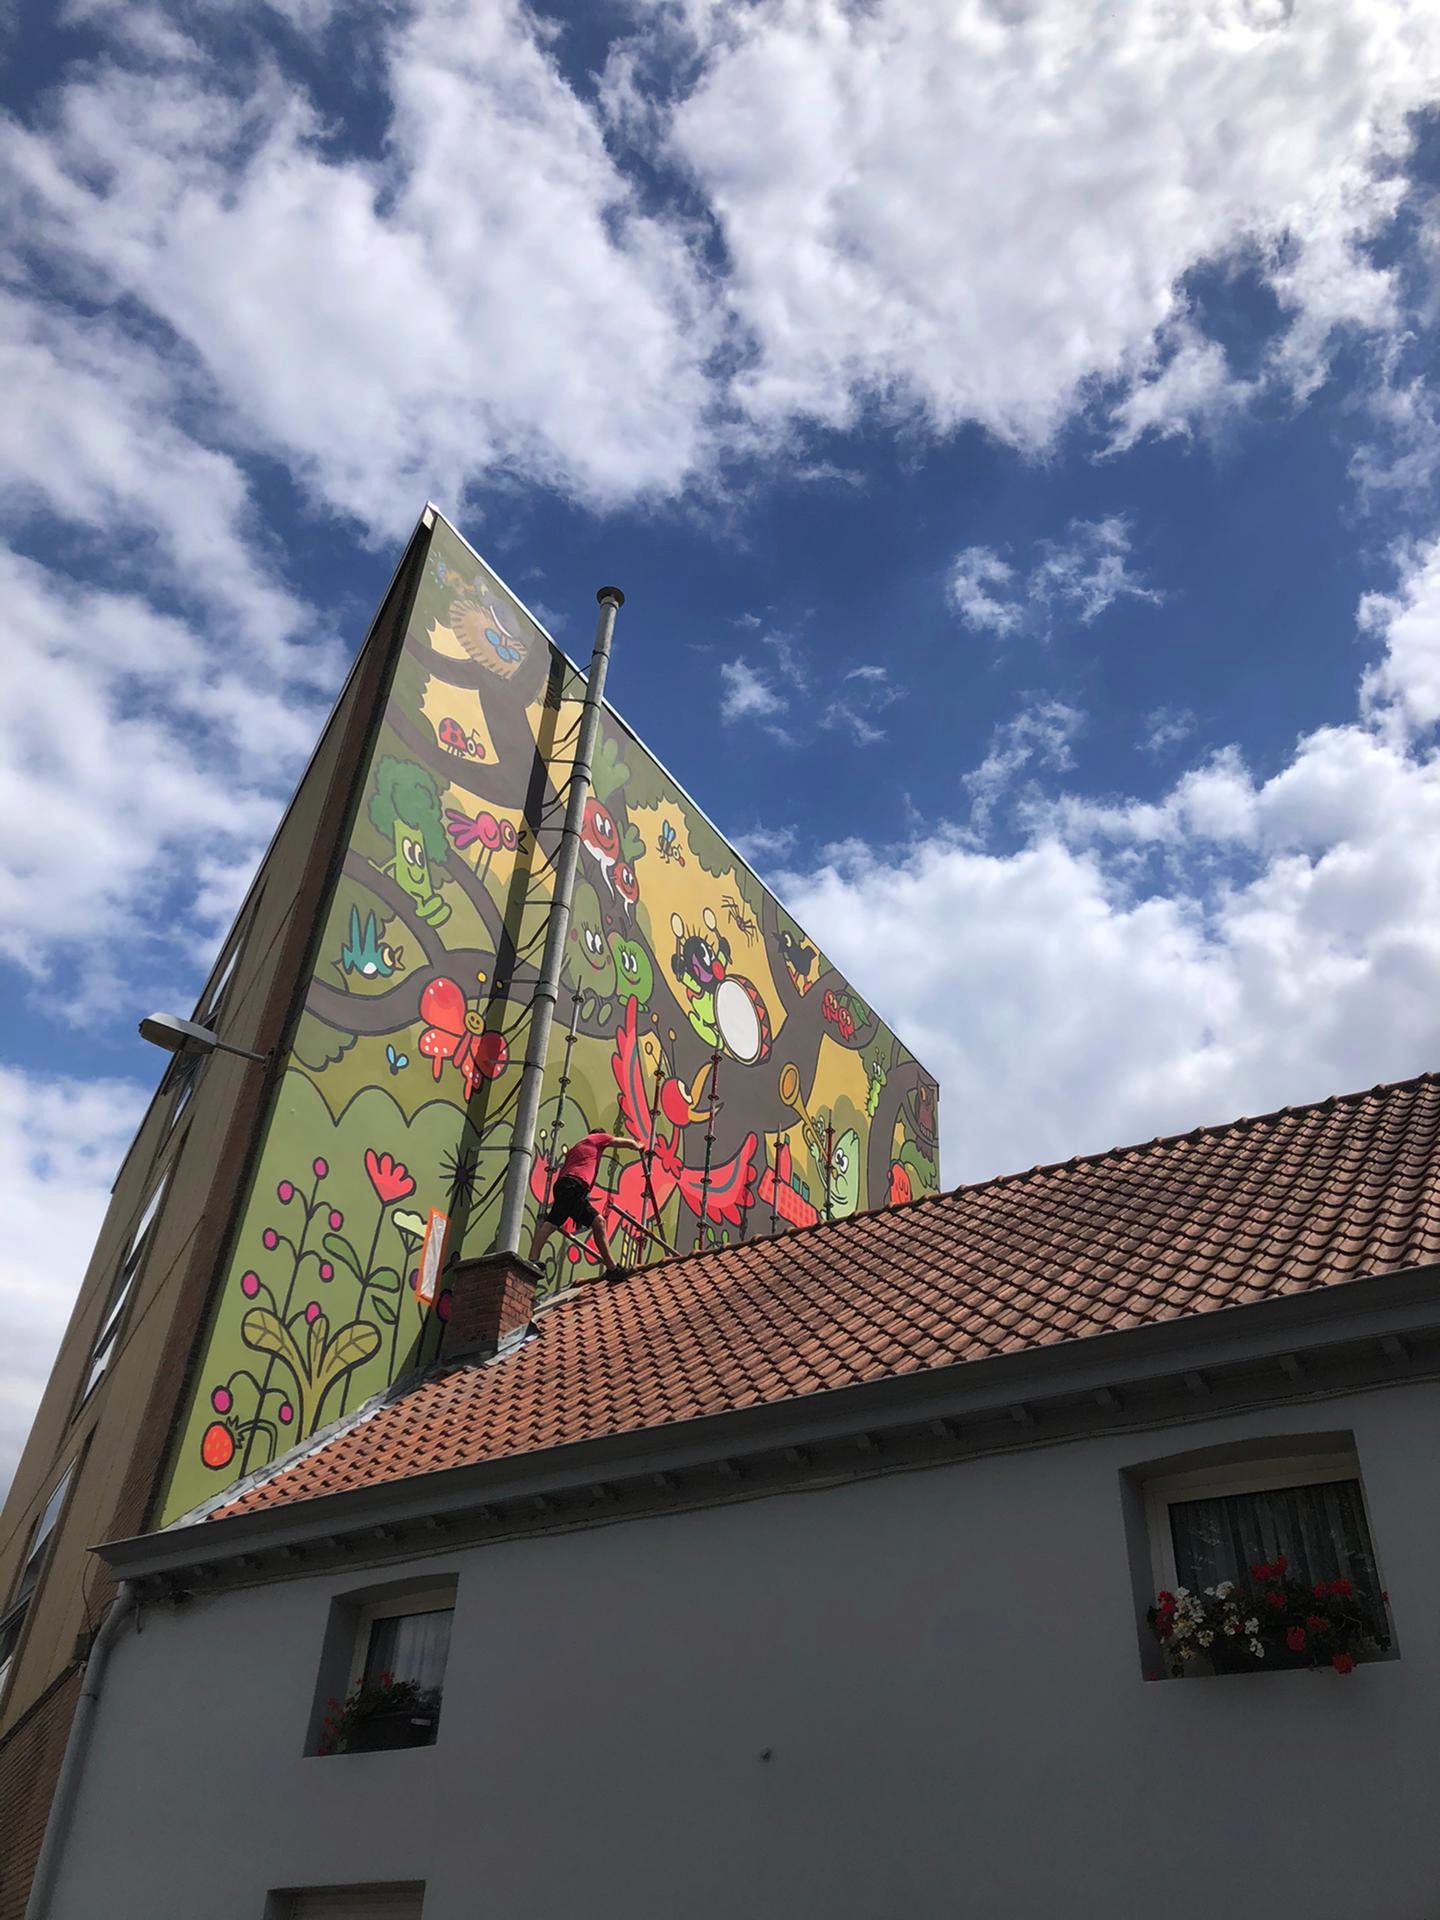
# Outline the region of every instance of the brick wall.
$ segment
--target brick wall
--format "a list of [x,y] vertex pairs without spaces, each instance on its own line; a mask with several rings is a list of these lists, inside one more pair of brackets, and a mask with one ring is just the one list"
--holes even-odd
[[53,1785],[61,1763],[80,1687],[80,1670],[73,1667],[58,1678],[0,1741],[0,1920],[22,1920],[48,1815]]

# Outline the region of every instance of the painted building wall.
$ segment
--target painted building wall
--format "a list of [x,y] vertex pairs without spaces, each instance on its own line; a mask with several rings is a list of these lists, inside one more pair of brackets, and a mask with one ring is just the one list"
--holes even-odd
[[[77,1640],[104,1616],[113,1589],[93,1543],[142,1531],[167,1459],[189,1357],[204,1326],[227,1224],[266,1113],[264,1069],[217,1051],[186,1089],[156,1052],[157,1091],[117,1174],[109,1206],[0,1519],[0,1613],[10,1605],[36,1520],[63,1472],[71,1470],[69,1488],[0,1703],[0,1920],[20,1920],[78,1688],[75,1678]],[[195,1011],[206,1011],[222,978],[227,982],[215,1023],[223,1039],[263,1053],[282,1039],[316,908],[327,896],[325,850],[348,818],[351,770],[370,733],[370,717],[385,683],[375,670],[393,650],[400,608],[410,604],[408,567],[420,556],[412,543],[343,689]],[[116,1282],[138,1217],[162,1178],[165,1192],[102,1377],[86,1394],[96,1336],[109,1317]],[[43,1248],[33,1249],[37,1276],[45,1272]]]
[[[437,1352],[448,1301],[442,1279],[429,1306],[417,1287],[431,1214],[442,1215],[447,1259],[488,1250],[493,1241],[584,680],[450,527],[438,519],[315,955],[308,990],[176,1447],[160,1518],[175,1518]],[[616,716],[606,711],[593,774],[559,1015],[549,1054],[526,1241],[564,1147],[598,1127],[647,1149],[603,1164],[596,1191],[614,1247],[629,1265],[935,1191],[938,1153],[936,1084]],[[598,1269],[594,1243],[582,1234],[547,1248],[544,1294]]]
[[[269,1887],[424,1879],[426,1920],[638,1916],[947,1920],[1113,1920],[1113,1916],[1432,1920],[1440,1650],[1428,1619],[1440,1572],[1431,1483],[1440,1419],[1433,1383],[1022,1451],[787,1496],[464,1550],[413,1564],[413,1574],[459,1574],[438,1744],[420,1752],[308,1758],[302,1754],[331,1599],[400,1568],[292,1580],[153,1612],[116,1646],[57,1896],[55,1920],[257,1919]],[[1352,1432],[1402,1655],[1350,1675],[1281,1671],[1149,1684],[1142,1677],[1121,1485],[1126,1469],[1183,1450],[1314,1433]]]

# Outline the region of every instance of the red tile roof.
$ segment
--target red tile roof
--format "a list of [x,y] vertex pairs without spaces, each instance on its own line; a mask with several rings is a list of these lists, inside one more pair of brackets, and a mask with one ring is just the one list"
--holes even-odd
[[587,1285],[543,1314],[540,1336],[494,1364],[465,1366],[420,1384],[226,1506],[229,1515],[445,1469],[1209,1311],[1440,1260],[1440,1076],[1428,1074],[1404,1083],[998,1178],[936,1197],[656,1266],[617,1286]]

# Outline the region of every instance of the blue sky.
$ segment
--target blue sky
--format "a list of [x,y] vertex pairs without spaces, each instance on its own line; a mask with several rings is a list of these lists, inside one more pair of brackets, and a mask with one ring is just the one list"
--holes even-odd
[[0,10],[0,380],[0,553],[11,691],[0,717],[0,1180],[11,1233],[0,1261],[0,1454],[22,1435],[124,1146],[162,1063],[134,1035],[139,1013],[191,1000],[419,508],[433,497],[578,658],[588,654],[596,585],[626,588],[610,690],[617,705],[941,1077],[947,1178],[969,1179],[1440,1065],[1440,398],[1440,19],[1432,5],[1062,0],[661,0],[528,10],[507,0],[11,2]]

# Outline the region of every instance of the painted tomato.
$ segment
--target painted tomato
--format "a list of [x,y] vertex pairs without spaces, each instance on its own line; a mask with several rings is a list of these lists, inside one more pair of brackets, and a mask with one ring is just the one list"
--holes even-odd
[[223,1470],[233,1460],[236,1449],[234,1436],[229,1426],[224,1421],[215,1421],[208,1426],[202,1437],[200,1452],[203,1463],[212,1470]]

